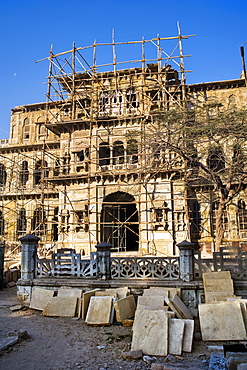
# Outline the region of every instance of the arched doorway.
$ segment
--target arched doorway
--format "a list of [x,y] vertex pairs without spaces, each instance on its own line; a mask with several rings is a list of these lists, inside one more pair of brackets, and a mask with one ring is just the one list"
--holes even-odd
[[111,244],[113,251],[123,252],[126,251],[137,251],[139,246],[139,234],[138,213],[134,197],[128,193],[120,192],[116,192],[105,197],[102,205],[101,218],[101,240]]

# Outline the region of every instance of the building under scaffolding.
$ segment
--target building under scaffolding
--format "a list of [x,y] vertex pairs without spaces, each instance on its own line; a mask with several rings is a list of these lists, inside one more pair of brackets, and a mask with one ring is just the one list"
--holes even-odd
[[[189,209],[184,178],[184,166],[177,154],[163,152],[161,148],[148,145],[148,138],[155,118],[160,112],[175,108],[184,109],[192,102],[215,97],[230,104],[243,101],[245,94],[244,79],[186,86],[184,60],[182,41],[190,36],[182,36],[179,31],[178,36],[129,42],[115,42],[113,34],[112,42],[103,44],[95,43],[87,47],[76,47],[55,55],[51,49],[49,57],[45,58],[49,63],[49,72],[47,80],[47,102],[16,107],[12,110],[10,139],[0,144],[0,173],[1,197],[0,232],[10,252],[18,248],[18,238],[27,233],[33,233],[40,237],[40,250],[46,254],[51,250],[63,247],[74,249],[88,255],[101,240],[111,243],[113,252],[138,254],[173,255],[177,253],[176,244],[187,238],[212,251],[212,227],[204,225],[203,232],[200,225],[203,211],[199,215],[198,200],[191,198]],[[132,47],[134,56],[138,48],[140,53],[134,60],[118,61],[118,55],[129,55],[133,52],[125,50]],[[112,51],[113,59],[111,63],[101,63],[101,56],[109,55],[104,49]],[[172,52],[168,53],[165,47],[169,43],[173,43]],[[205,207],[204,218],[208,220],[209,212]],[[92,63],[88,59],[89,52],[92,56]]]

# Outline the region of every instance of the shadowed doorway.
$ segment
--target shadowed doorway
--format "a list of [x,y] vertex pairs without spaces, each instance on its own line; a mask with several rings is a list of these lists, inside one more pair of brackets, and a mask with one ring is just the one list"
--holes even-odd
[[101,218],[101,240],[111,244],[112,246],[112,251],[122,252],[127,251],[137,251],[139,246],[139,234],[138,213],[134,197],[128,193],[120,192],[116,192],[105,197],[102,205]]

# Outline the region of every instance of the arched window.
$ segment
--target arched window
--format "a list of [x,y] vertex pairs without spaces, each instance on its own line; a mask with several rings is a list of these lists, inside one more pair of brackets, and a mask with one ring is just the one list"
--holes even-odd
[[43,174],[44,178],[47,178],[49,174],[48,170],[48,166],[46,161],[38,160],[40,161],[36,162],[34,174],[34,183],[35,185],[40,184],[42,176],[42,172],[43,170]]
[[101,142],[99,145],[99,165],[102,166],[109,165],[110,163],[110,150],[109,143],[107,142]]
[[4,236],[4,232],[5,224],[4,220],[3,213],[4,212],[0,211],[0,236]]
[[18,215],[17,222],[17,235],[24,235],[26,233],[27,223],[26,214],[26,210],[23,208],[21,208]]
[[133,139],[129,139],[127,143],[127,157],[128,163],[137,163],[138,161],[138,157],[137,152],[138,154],[138,149],[137,140]]
[[30,123],[28,118],[25,118],[23,124],[23,139],[25,140],[30,138]]
[[218,147],[213,147],[209,149],[208,155],[207,164],[210,170],[214,172],[219,172],[225,169],[225,163],[224,154],[222,148]]
[[124,149],[123,142],[121,141],[115,141],[113,144],[113,163],[114,165],[119,164],[123,164],[124,162]]
[[228,104],[229,108],[234,108],[236,105],[236,96],[233,94],[229,96],[228,100]]
[[239,230],[247,230],[247,214],[246,203],[242,199],[238,201],[238,205],[237,218]]
[[44,210],[41,208],[43,207],[39,207],[34,210],[32,222],[32,230],[33,234],[37,236],[41,236],[44,235],[46,228],[46,216]]
[[5,186],[6,182],[7,175],[6,170],[4,164],[0,163],[0,188]]
[[28,163],[27,161],[23,161],[21,165],[20,176],[20,182],[22,186],[25,186],[29,178]]

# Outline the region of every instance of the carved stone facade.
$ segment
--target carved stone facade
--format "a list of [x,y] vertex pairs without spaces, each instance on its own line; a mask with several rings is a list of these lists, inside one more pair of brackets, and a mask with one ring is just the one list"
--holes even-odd
[[[86,255],[95,250],[97,244],[104,241],[111,244],[113,252],[140,255],[172,256],[178,254],[177,243],[190,238],[188,234],[189,226],[194,225],[192,239],[205,254],[213,251],[213,221],[212,205],[205,203],[202,194],[195,192],[188,210],[183,177],[184,166],[174,152],[169,154],[173,157],[172,167],[165,167],[165,155],[146,148],[142,141],[143,133],[151,127],[150,117],[160,109],[169,109],[180,104],[185,90],[192,109],[194,105],[209,101],[219,101],[226,107],[233,105],[240,107],[246,106],[246,89],[244,79],[188,85],[183,86],[176,71],[169,66],[159,69],[157,65],[151,64],[143,70],[135,68],[114,72],[102,72],[89,77],[87,73],[77,75],[75,81],[67,77],[58,82],[67,93],[67,98],[61,101],[33,104],[12,108],[10,139],[2,142],[0,148],[0,173],[1,197],[0,234],[12,250],[21,236],[32,232],[41,239],[40,247],[46,254],[50,249],[71,248]],[[247,246],[247,194],[241,192],[225,213],[225,241]]]

